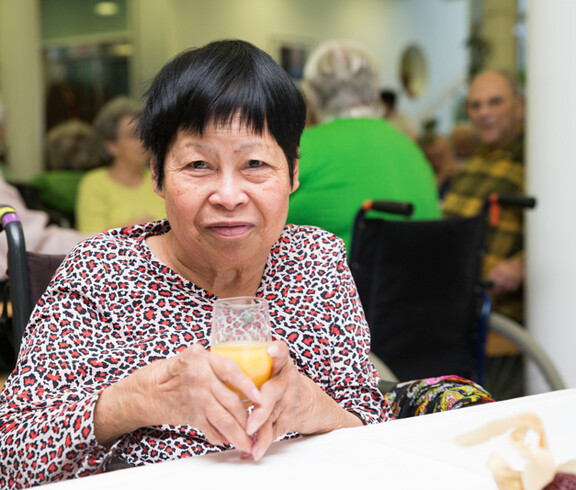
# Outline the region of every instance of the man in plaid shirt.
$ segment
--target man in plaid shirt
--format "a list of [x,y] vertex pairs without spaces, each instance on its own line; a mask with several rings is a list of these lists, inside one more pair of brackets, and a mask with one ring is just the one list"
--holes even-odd
[[[467,99],[467,113],[483,145],[478,152],[468,161],[460,174],[453,180],[444,199],[443,208],[445,217],[471,216],[480,213],[484,202],[490,194],[495,192],[504,195],[523,195],[525,190],[524,173],[524,102],[512,79],[502,72],[488,71],[480,74],[471,83]],[[484,259],[483,270],[484,278],[491,280],[494,285],[492,289],[495,310],[518,321],[523,322],[522,284],[524,279],[523,210],[515,207],[502,207],[498,226],[488,230],[486,255]]]

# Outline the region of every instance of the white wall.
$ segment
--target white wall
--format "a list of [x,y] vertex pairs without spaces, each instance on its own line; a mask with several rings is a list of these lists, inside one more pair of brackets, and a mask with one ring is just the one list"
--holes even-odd
[[16,2],[9,0],[0,0],[0,89],[5,109],[5,142],[11,163],[10,167],[11,175],[16,180],[24,179],[41,170],[43,160],[44,107],[42,71],[40,57],[39,14],[38,0],[32,0]]
[[400,108],[416,120],[429,117],[439,117],[442,131],[448,131],[452,123],[454,91],[462,86],[466,71],[467,56],[465,44],[468,33],[469,0],[210,0],[164,0],[160,9],[158,0],[137,0],[135,14],[137,60],[135,70],[136,87],[143,87],[168,58],[185,48],[202,45],[212,40],[232,37],[244,39],[257,45],[277,58],[281,43],[302,44],[311,48],[328,39],[347,39],[360,43],[378,59],[381,67],[381,82],[383,86],[401,89],[398,71],[402,51],[410,44],[418,44],[424,51],[428,64],[428,85],[421,97],[415,100],[401,95]]
[[[429,84],[420,98],[413,100],[400,96],[400,109],[416,120],[434,116],[440,119],[442,131],[448,131],[452,123],[453,101],[450,91],[462,81],[466,72],[466,55],[465,42],[468,30],[469,0],[141,0],[132,0],[130,11],[135,51],[132,67],[132,95],[140,95],[156,72],[169,58],[185,48],[202,45],[209,41],[226,37],[242,38],[253,42],[277,58],[280,45],[284,43],[303,44],[311,48],[327,39],[350,39],[363,45],[380,61],[382,85],[399,89],[398,69],[401,53],[409,44],[416,43],[424,50],[428,63]],[[13,169],[14,177],[24,179],[42,170],[41,152],[43,137],[43,75],[39,61],[41,48],[39,40],[38,0],[0,0],[2,16],[0,23],[0,86],[10,120],[7,141],[12,159],[18,165]]]

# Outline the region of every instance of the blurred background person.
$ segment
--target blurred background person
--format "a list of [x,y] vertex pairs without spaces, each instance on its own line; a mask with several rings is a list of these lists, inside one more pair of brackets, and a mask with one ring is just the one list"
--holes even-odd
[[456,162],[461,164],[464,163],[473,156],[480,146],[480,141],[477,136],[473,127],[468,121],[461,121],[454,125],[450,134],[450,141]]
[[388,89],[380,91],[380,98],[384,107],[383,116],[390,124],[407,135],[412,139],[416,139],[417,135],[417,132],[414,124],[408,116],[400,112],[399,111],[397,105],[397,95],[395,91]]
[[150,174],[150,155],[144,148],[137,132],[137,124],[141,109],[141,103],[126,97],[117,97],[106,103],[98,113],[93,124],[98,144],[107,166],[89,171],[80,182],[76,207],[76,217],[78,230],[94,233],[107,229],[132,225],[166,217],[163,200],[154,192]]
[[48,131],[46,138],[46,164],[47,170],[29,180],[28,183],[35,189],[42,208],[48,212],[54,220],[60,222],[64,219],[69,227],[75,227],[75,206],[79,183],[87,171],[99,165],[100,161],[95,143],[95,137],[93,127],[88,123],[77,119],[73,119],[58,124]]
[[[482,145],[452,182],[443,202],[444,215],[448,217],[471,216],[481,212],[483,204],[491,193],[506,195],[523,195],[525,191],[524,160],[524,101],[514,80],[505,72],[487,71],[479,74],[471,83],[467,99],[467,112]],[[483,265],[484,277],[493,282],[494,310],[522,323],[524,318],[523,285],[525,273],[524,262],[524,230],[523,209],[511,206],[501,208],[499,224],[488,229],[487,250]]]
[[[40,253],[63,254],[68,253],[76,244],[88,236],[71,229],[66,229],[48,224],[50,220],[48,214],[42,211],[29,209],[16,187],[8,183],[0,171],[0,205],[7,205],[13,207],[21,219],[27,250]],[[7,259],[8,247],[5,233],[0,233],[0,281],[6,281]],[[2,143],[2,137],[4,133],[4,113],[2,103],[0,99],[0,147]]]
[[439,198],[442,199],[446,192],[452,179],[458,174],[460,167],[456,161],[452,147],[448,138],[436,132],[435,127],[435,122],[431,121],[425,128],[422,134],[417,141],[433,170],[436,177],[436,182]]
[[316,225],[341,237],[349,250],[354,216],[365,200],[376,199],[410,202],[415,205],[414,219],[431,219],[441,217],[433,171],[415,142],[393,127],[381,117],[382,107],[379,98],[377,67],[373,59],[361,48],[345,42],[330,42],[320,46],[308,59],[304,72],[303,87],[307,100],[320,123],[305,129],[300,142],[300,187],[291,195],[288,223]]

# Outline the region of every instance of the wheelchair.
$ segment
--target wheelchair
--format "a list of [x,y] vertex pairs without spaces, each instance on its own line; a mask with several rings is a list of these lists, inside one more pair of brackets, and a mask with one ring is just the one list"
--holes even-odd
[[[456,374],[478,382],[498,400],[525,395],[525,377],[529,376],[529,382],[548,391],[563,389],[565,385],[555,366],[548,356],[523,327],[511,319],[491,311],[491,302],[480,272],[487,222],[486,216],[491,205],[534,207],[535,200],[530,198],[493,195],[479,216],[425,221],[415,221],[408,219],[412,213],[412,204],[383,201],[367,201],[357,213],[349,259],[350,266],[371,332],[372,352],[385,376],[403,380],[451,374]],[[487,342],[495,333],[505,338],[513,349],[495,357],[486,348]]]
[[[53,275],[65,256],[61,255],[41,254],[27,251],[21,221],[14,209],[10,206],[0,204],[0,230],[5,232],[8,245],[8,282],[5,286],[2,298],[3,303],[2,318],[3,328],[0,332],[0,355],[4,364],[9,368],[13,367],[19,351],[22,338],[29,318],[34,306],[48,285]],[[8,315],[9,310],[13,313]]]

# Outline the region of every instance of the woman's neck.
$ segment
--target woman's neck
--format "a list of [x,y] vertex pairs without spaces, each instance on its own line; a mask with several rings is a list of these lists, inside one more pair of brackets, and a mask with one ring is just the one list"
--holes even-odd
[[109,176],[115,181],[121,185],[127,187],[138,187],[142,182],[145,176],[145,167],[132,165],[126,162],[115,160],[108,170]]
[[259,264],[254,261],[248,261],[244,264],[228,262],[221,264],[211,264],[207,261],[197,260],[194,264],[189,261],[180,260],[177,252],[177,248],[171,245],[170,233],[164,235],[148,237],[146,241],[148,246],[157,259],[172,269],[180,275],[205,290],[221,298],[243,296],[254,296],[260,285],[267,258],[266,256]]

